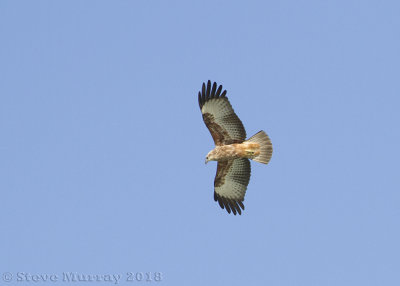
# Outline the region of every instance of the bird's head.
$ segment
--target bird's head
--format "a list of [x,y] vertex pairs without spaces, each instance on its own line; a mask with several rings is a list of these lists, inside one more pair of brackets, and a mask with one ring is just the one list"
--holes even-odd
[[216,150],[213,150],[209,152],[206,157],[205,164],[206,164],[210,161],[214,161],[216,160],[215,151]]

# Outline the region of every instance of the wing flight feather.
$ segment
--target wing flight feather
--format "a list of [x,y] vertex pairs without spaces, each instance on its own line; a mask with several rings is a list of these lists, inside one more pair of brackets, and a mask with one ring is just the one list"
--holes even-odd
[[217,171],[214,183],[214,200],[217,201],[222,209],[226,209],[229,214],[232,211],[236,216],[236,213],[241,214],[241,210],[245,208],[243,203],[246,191],[250,178],[251,172],[250,161],[244,157],[236,159],[218,162]]
[[241,121],[235,113],[226,95],[226,89],[221,94],[222,88],[221,84],[218,88],[215,81],[212,86],[209,80],[207,84],[203,83],[201,92],[199,92],[198,97],[199,105],[202,113],[203,119],[213,138],[216,145],[223,145],[237,143],[242,143],[246,138],[246,132]]

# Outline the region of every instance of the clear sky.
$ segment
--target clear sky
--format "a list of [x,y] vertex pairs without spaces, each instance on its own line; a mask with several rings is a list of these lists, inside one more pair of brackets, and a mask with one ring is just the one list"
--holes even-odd
[[[0,285],[78,285],[62,281],[64,273],[99,275],[121,275],[119,285],[151,285],[146,282],[128,281],[130,273],[162,273],[161,285],[364,285],[400,285],[400,185],[399,181],[400,137],[400,5],[398,1],[174,1],[4,1],[0,2],[0,228],[0,280],[12,275],[10,283],[0,281]],[[262,129],[270,135],[275,150],[269,165],[252,162],[252,174],[245,201],[246,208],[242,216],[229,215],[213,201],[213,183],[217,163],[204,164],[205,155],[213,148],[213,141],[201,118],[197,98],[202,83],[209,79],[223,85],[232,104],[250,136]],[[59,276],[56,282],[28,282],[23,274]],[[88,285],[109,285],[113,282],[93,282]]]

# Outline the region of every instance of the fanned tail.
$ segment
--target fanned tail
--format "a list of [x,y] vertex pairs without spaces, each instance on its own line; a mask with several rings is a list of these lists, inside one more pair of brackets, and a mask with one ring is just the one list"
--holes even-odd
[[271,158],[273,150],[271,141],[268,136],[264,131],[260,131],[254,135],[245,142],[254,142],[259,144],[260,146],[260,154],[253,158],[251,159],[253,160],[267,165]]

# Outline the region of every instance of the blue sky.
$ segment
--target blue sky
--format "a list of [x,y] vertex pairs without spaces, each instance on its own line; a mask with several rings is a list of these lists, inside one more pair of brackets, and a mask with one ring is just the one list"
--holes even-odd
[[[399,285],[400,251],[399,115],[400,75],[400,4],[396,1],[185,1],[0,1],[0,8],[0,190],[1,198],[0,275],[13,275],[7,285],[30,285],[34,282],[16,281],[20,273],[58,275],[67,272],[96,275],[121,274],[120,285],[138,284],[126,281],[128,273],[162,272],[162,285]],[[213,201],[214,162],[204,165],[204,157],[213,147],[213,141],[201,118],[196,97],[202,83],[209,79],[223,85],[232,104],[250,136],[262,129],[272,138],[274,153],[268,166],[252,162],[252,174],[245,201],[246,209],[242,216],[229,215]],[[69,285],[73,282],[35,282],[39,285]],[[93,282],[89,285],[110,285],[112,282]]]

